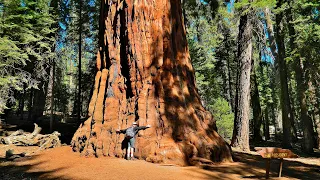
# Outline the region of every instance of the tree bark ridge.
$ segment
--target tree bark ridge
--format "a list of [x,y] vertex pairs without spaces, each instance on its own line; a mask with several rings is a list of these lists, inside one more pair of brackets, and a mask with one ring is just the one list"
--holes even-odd
[[[115,134],[115,129],[125,129],[135,121],[140,125],[150,124],[152,128],[140,132],[136,140],[136,147],[135,156],[151,162],[166,163],[172,163],[181,165],[192,164],[194,158],[200,157],[214,161],[232,161],[230,149],[225,141],[218,135],[212,115],[202,106],[195,84],[194,73],[188,50],[185,30],[182,18],[181,2],[177,0],[141,1],[123,0],[105,2],[104,30],[103,41],[104,56],[98,56],[97,63],[106,61],[106,66],[101,66],[102,72],[98,95],[96,95],[97,86],[89,109],[90,118],[80,126],[73,138],[71,144],[74,150],[84,155],[124,157],[125,153],[123,146],[124,135]],[[95,84],[97,84],[99,78],[98,71]],[[93,107],[95,96],[97,98],[94,108]],[[104,108],[104,112],[100,111]]]

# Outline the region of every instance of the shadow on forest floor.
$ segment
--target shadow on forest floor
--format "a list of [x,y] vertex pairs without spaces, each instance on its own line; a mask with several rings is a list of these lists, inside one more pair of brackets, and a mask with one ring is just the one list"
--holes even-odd
[[46,162],[37,162],[26,164],[25,161],[32,161],[38,157],[38,155],[31,155],[33,156],[28,156],[11,161],[7,161],[6,158],[0,158],[0,179],[3,180],[19,180],[26,179],[30,180],[45,179],[49,180],[58,179],[65,180],[69,179],[62,176],[51,176],[51,174],[56,173],[64,169],[65,168],[58,168],[50,170],[34,170],[34,167],[43,165]]
[[[233,151],[235,163],[231,163],[226,166],[222,165],[208,165],[202,166],[203,169],[215,172],[220,172],[226,174],[235,174],[240,175],[240,178],[259,179],[265,179],[265,173],[266,161],[259,155],[253,155],[255,154]],[[285,159],[283,164],[282,177],[290,179],[298,179],[311,180],[320,179],[320,164],[308,164],[297,161],[294,159]],[[278,178],[278,173],[280,161],[276,159],[272,159],[270,169],[270,179]]]

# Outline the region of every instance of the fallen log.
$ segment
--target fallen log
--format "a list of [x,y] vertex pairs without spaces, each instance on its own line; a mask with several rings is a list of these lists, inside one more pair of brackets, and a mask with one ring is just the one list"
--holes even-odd
[[10,145],[10,144],[20,146],[39,146],[41,151],[42,150],[61,146],[61,143],[59,137],[61,135],[60,133],[56,131],[50,134],[46,134],[46,135],[39,134],[42,128],[40,127],[36,124],[34,124],[35,126],[34,131],[31,133],[24,132],[23,130],[18,130],[13,133],[7,137],[3,137],[0,142],[1,144],[5,144]]

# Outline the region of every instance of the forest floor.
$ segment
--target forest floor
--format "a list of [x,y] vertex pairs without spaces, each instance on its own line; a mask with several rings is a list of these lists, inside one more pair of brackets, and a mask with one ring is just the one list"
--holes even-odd
[[[128,161],[124,159],[114,158],[92,158],[80,157],[79,154],[72,152],[71,148],[67,145],[57,148],[38,152],[38,147],[31,146],[27,147],[0,144],[0,180],[44,179],[81,180],[117,179],[126,180],[126,179],[135,180],[151,179],[153,180],[164,179],[181,180],[202,179],[265,179],[265,160],[254,151],[247,153],[242,152],[233,148],[233,153],[235,162],[211,165],[180,167],[171,165],[153,164],[142,160]],[[320,179],[320,163],[319,152],[311,156],[297,152],[300,157],[296,159],[285,159],[283,166],[282,178],[277,178],[277,174],[279,166],[279,160],[271,160],[271,168],[270,179],[308,179],[313,180]],[[14,149],[14,153],[26,152],[26,157],[18,158],[12,161],[5,160],[5,152],[10,149]],[[14,128],[12,128],[6,133],[0,129],[0,136],[13,132]]]

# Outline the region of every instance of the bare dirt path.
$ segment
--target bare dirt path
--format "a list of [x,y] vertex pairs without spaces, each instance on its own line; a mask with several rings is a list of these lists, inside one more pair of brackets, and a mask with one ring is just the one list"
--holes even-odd
[[[264,168],[264,161],[257,156],[236,152],[235,156],[241,160],[238,162],[211,166],[193,167],[182,167],[154,164],[140,160],[134,161],[129,161],[117,158],[90,158],[80,157],[79,154],[72,152],[70,146],[65,146],[58,148],[52,149],[39,153],[30,153],[35,150],[28,147],[18,147],[14,148],[16,153],[30,150],[29,155],[31,156],[17,159],[13,161],[5,161],[4,155],[6,150],[12,148],[8,146],[0,145],[0,179],[4,180],[15,179],[51,179],[98,180],[102,179],[115,180],[145,180],[155,180],[162,179],[171,180],[215,179],[263,179],[265,171]],[[309,165],[299,162],[285,161],[283,173],[285,177],[281,179],[320,179],[320,166],[316,165]],[[279,179],[281,178],[275,178],[277,170],[277,162],[272,162],[275,166],[271,168],[273,179]]]

